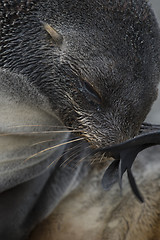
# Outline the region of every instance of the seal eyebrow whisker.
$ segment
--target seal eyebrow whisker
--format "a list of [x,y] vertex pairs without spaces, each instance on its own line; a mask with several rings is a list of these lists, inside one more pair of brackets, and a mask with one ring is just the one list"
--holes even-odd
[[79,139],[74,139],[63,143],[59,144],[56,145],[45,149],[40,151],[35,154],[31,155],[31,156],[25,159],[25,161],[27,161],[32,158],[37,156],[38,155],[48,151],[56,148],[59,147],[66,145],[71,143],[81,141],[85,139],[83,138],[77,138]]
[[44,27],[44,28],[51,37],[55,43],[58,43],[56,44],[61,45],[63,41],[63,36],[58,32],[51,26],[47,23],[43,22],[42,23]]

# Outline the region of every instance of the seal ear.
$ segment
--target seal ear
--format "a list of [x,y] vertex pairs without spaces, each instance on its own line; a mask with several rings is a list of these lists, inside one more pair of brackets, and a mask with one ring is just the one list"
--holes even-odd
[[63,41],[63,36],[52,27],[47,23],[43,22],[42,23],[44,27],[44,28],[51,37],[54,42],[58,45],[62,45]]

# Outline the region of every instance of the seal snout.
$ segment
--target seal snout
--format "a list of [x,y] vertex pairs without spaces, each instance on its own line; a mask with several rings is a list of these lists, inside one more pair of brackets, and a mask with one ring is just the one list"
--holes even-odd
[[[134,137],[139,132],[139,128],[137,127],[130,126],[118,123],[113,124],[113,120],[109,121],[111,122],[106,121],[106,124],[105,124],[101,122],[95,122],[94,120],[94,126],[92,123],[92,127],[85,126],[84,136],[86,140],[90,143],[91,147],[96,148],[103,148],[108,147],[113,145],[122,143]],[[92,121],[93,123],[93,118]]]

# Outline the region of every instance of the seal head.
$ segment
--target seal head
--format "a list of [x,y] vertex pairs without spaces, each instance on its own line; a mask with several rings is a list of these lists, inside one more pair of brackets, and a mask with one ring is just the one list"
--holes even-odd
[[[25,5],[15,0],[16,7],[12,6],[9,1],[2,1],[2,13],[14,9],[18,10],[18,6],[23,6],[12,24],[7,29],[7,22],[9,18],[2,18],[2,48],[0,66],[25,75],[32,84],[34,84],[39,91],[48,98],[52,105],[52,108],[63,122],[67,126],[82,130],[83,136],[94,146],[105,146],[124,141],[138,133],[141,124],[149,111],[151,106],[157,95],[157,86],[159,79],[159,31],[157,23],[153,13],[145,1],[122,1],[118,0],[114,1],[93,1],[84,0],[83,2],[75,1],[73,6],[72,1],[63,2],[53,1],[26,1]],[[51,29],[54,29],[63,39],[60,44],[56,44]],[[44,23],[48,24],[46,29]],[[3,34],[8,31],[9,34]]]
[[[5,142],[1,137],[0,151],[4,153],[0,155],[0,166],[4,171],[1,178],[0,211],[3,216],[0,220],[0,238],[6,240],[17,239],[25,239],[36,224],[50,214],[57,205],[83,178],[85,170],[84,163],[78,164],[73,172],[70,167],[63,169],[59,165],[67,160],[66,150],[72,150],[76,155],[72,164],[77,163],[85,155],[88,145],[87,140],[93,148],[103,147],[124,141],[136,135],[150,108],[157,95],[157,87],[159,80],[160,41],[158,25],[152,11],[145,0],[82,0],[68,1],[50,0],[1,0],[0,5],[0,86],[0,130],[2,134],[8,134],[8,127],[13,130]],[[50,139],[55,141],[57,145],[62,146],[57,151],[45,141],[45,145],[51,152],[44,151],[42,142],[47,140],[42,127],[45,123],[49,125],[57,125],[60,130],[66,130],[73,129],[80,132],[80,137],[84,140],[78,151],[75,145],[64,149],[61,144],[71,136],[64,131],[58,139],[56,132],[51,131]],[[40,126],[41,134],[40,145],[34,136],[26,131],[26,125],[36,125]],[[20,125],[25,133],[21,138],[14,125]],[[24,161],[29,153],[37,156],[31,161]],[[51,169],[47,168],[48,163],[55,160],[56,164]],[[11,199],[14,204],[9,204]],[[36,143],[36,147],[30,146]],[[39,151],[44,154],[38,155]]]

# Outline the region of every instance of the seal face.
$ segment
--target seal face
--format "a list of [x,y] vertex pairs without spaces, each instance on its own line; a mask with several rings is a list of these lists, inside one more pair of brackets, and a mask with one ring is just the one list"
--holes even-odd
[[[65,125],[74,127],[76,129],[81,127],[84,136],[95,146],[109,145],[123,141],[135,135],[149,110],[152,103],[156,97],[156,87],[158,82],[159,70],[159,32],[157,24],[152,12],[145,1],[117,1],[83,1],[83,4],[77,0],[73,6],[72,1],[66,2],[49,1],[45,2],[41,1],[34,2],[30,1],[23,3],[15,1],[16,5],[15,9],[21,8],[15,20],[7,31],[6,17],[2,18],[2,59],[0,66],[25,75],[31,83],[33,83],[40,92],[48,97],[53,109],[57,109],[57,114],[63,121]],[[50,38],[42,22],[49,24],[50,28],[54,28],[63,38],[61,45],[57,46],[54,41]],[[2,1],[2,11],[4,14],[15,7],[10,5],[10,2]],[[15,10],[13,10],[13,16],[15,16]],[[3,34],[8,31],[9,35]]]
[[[20,190],[14,195],[12,191],[5,193],[5,197],[1,196],[0,203],[11,197],[22,206],[27,206],[23,214],[9,211],[6,216],[6,223],[1,223],[0,236],[6,239],[13,234],[13,239],[21,239],[23,234],[27,234],[38,222],[51,212],[65,194],[73,189],[73,183],[84,170],[83,164],[75,170],[72,174],[61,170],[61,174],[54,172],[59,168],[60,162],[50,170],[46,170],[48,162],[61,158],[62,163],[66,158],[62,145],[66,139],[71,141],[70,136],[71,129],[80,132],[76,141],[87,140],[92,147],[103,147],[124,141],[136,135],[152,104],[156,98],[157,86],[159,79],[159,46],[160,42],[158,25],[152,12],[145,0],[119,0],[111,1],[102,0],[98,1],[94,0],[73,1],[41,0],[36,1],[28,0],[2,0],[0,4],[1,12],[0,21],[1,25],[0,34],[0,41],[1,45],[0,52],[0,92],[0,128],[2,135],[7,134],[6,139],[1,138],[0,145],[1,154],[0,159],[4,172],[1,176],[1,192],[21,184]],[[3,233],[11,214],[18,217],[18,224],[24,221],[24,227],[18,232],[16,225],[10,226],[10,232]],[[76,150],[76,160],[81,158],[89,144],[83,141],[80,149]],[[32,131],[41,133],[41,139],[32,136],[26,127],[32,125]],[[50,131],[50,138],[45,138],[42,124],[47,126],[47,131]],[[57,138],[57,132],[50,130],[54,125],[62,132]],[[46,140],[50,139],[61,148],[56,149]],[[29,221],[26,216],[30,209],[35,209],[30,216]],[[21,132],[26,132],[21,139],[18,128],[21,124]],[[20,199],[22,195],[31,195],[30,199]],[[40,207],[37,201],[41,203],[46,211],[39,211]],[[32,162],[24,160],[36,156]],[[44,142],[46,148],[52,152],[43,151]],[[54,194],[42,194],[51,191],[55,190]],[[66,184],[58,180],[64,178]],[[41,187],[35,191],[42,181]]]

